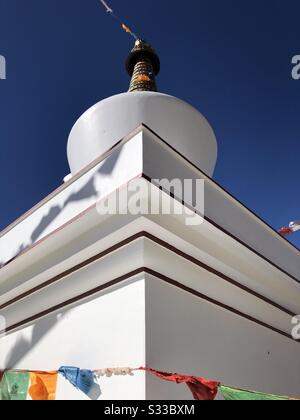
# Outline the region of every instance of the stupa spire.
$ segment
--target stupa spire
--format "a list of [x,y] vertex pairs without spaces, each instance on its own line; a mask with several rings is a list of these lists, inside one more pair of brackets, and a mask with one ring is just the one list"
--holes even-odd
[[145,41],[141,40],[137,40],[134,47],[129,56],[126,63],[126,68],[128,73],[131,77],[131,84],[130,82],[129,92],[146,91],[157,91],[156,78],[160,70],[160,60],[158,56],[152,46]]

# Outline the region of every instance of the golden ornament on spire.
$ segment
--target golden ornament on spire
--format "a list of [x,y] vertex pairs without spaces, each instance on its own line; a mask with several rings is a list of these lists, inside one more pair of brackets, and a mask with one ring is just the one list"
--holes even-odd
[[137,40],[135,46],[131,52],[127,60],[126,67],[128,74],[132,77],[130,85],[129,92],[146,91],[157,91],[156,79],[155,78],[158,74],[160,70],[160,60],[154,49],[146,42],[142,40]]

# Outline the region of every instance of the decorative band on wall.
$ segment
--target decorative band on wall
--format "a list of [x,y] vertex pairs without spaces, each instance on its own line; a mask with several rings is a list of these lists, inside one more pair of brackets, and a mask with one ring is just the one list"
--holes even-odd
[[[67,188],[67,187],[73,183],[112,154],[116,150],[133,138],[136,135],[144,129],[146,129],[151,133],[162,143],[175,153],[178,156],[212,182],[216,186],[227,195],[232,198],[257,219],[260,221],[271,230],[283,241],[284,241],[300,253],[299,249],[282,236],[272,227],[239,200],[231,194],[223,187],[210,177],[193,163],[168,143],[154,131],[145,124],[141,124],[140,126],[113,146],[106,152],[84,168],[69,181],[60,187],[22,216],[16,221],[1,232],[0,233],[0,238],[2,237],[41,207]],[[204,217],[208,222],[227,235],[267,262],[280,271],[298,283],[299,283],[299,279],[294,276],[250,246],[243,241],[208,217]],[[145,174],[141,174],[142,177],[151,182],[151,178]]]
[[[179,256],[215,275],[227,282],[235,286],[281,311],[292,317],[296,315],[286,308],[257,293],[220,272],[178,249],[153,235],[146,232],[140,232],[104,251],[52,278],[40,285],[22,294],[0,306],[0,311],[9,306],[14,304],[44,288],[89,265],[140,238],[146,238],[167,249],[175,253]],[[230,306],[224,304],[193,289],[183,285],[177,281],[161,274],[156,271],[146,267],[142,267],[117,278],[105,284],[77,296],[64,302],[8,327],[5,332],[10,332],[28,324],[45,316],[82,300],[121,283],[130,278],[142,273],[146,273],[210,303],[229,311],[235,314],[281,335],[294,341],[290,335],[272,326],[246,314]]]

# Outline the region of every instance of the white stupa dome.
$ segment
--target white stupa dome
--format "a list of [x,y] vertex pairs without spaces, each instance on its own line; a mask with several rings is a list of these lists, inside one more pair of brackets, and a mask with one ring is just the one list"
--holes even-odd
[[70,134],[68,142],[68,159],[72,175],[77,173],[97,158],[109,150],[117,143],[132,132],[142,124],[146,125],[164,140],[208,175],[212,176],[215,167],[217,156],[217,143],[213,130],[205,118],[198,111],[188,104],[174,97],[157,92],[156,77],[160,70],[160,60],[152,46],[145,41],[138,39],[128,58],[126,64],[126,69],[131,78],[129,92],[114,96],[99,102],[81,116],[74,126]]
[[75,124],[70,134],[68,142],[68,159],[72,175],[76,174],[87,165],[104,153],[143,123],[151,129],[173,147],[211,177],[215,167],[217,156],[217,142],[213,130],[205,118],[194,108],[181,100],[171,96],[155,92],[131,92],[117,95],[99,102],[83,114]]

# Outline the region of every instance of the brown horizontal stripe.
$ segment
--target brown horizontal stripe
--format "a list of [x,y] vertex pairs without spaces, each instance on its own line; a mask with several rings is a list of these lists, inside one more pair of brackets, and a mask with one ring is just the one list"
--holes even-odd
[[241,289],[263,301],[280,310],[293,317],[297,315],[293,313],[293,312],[258,293],[247,287],[241,284],[228,276],[193,257],[178,249],[166,242],[146,232],[145,231],[144,236],[162,246],[166,248],[180,256],[185,259],[213,274],[221,278],[227,282]]
[[[63,231],[64,229],[80,219],[92,210],[96,208],[97,204],[98,203],[94,203],[84,210],[51,232],[32,244],[26,247],[19,253],[14,257],[5,263],[1,266],[0,265],[0,270],[7,267],[10,264],[15,261],[22,256],[26,254],[34,249],[51,237],[57,233]],[[130,180],[128,183],[132,182],[137,179],[141,179],[142,175],[141,173]],[[100,201],[104,201],[109,195],[103,197]]]
[[197,259],[191,256],[166,242],[147,232],[142,231],[120,242],[100,253],[65,271],[34,288],[27,291],[8,301],[0,306],[0,311],[15,303],[45,288],[81,269],[123,247],[140,238],[146,238],[167,249],[207,271],[215,275],[229,283],[241,289],[272,306],[293,317],[297,315],[288,309],[280,305],[247,287],[239,283],[233,279],[220,272]]
[[[257,219],[260,221],[274,233],[278,236],[278,238],[285,242],[293,248],[300,253],[300,249],[296,247],[293,243],[289,242],[286,237],[284,237],[269,224],[258,215],[254,211],[249,208],[221,185],[204,171],[198,167],[190,160],[166,141],[162,137],[149,127],[145,124],[141,125],[146,128],[170,149],[174,152],[193,167],[201,173],[207,178],[222,191],[227,195],[232,198],[246,210],[250,213]],[[239,240],[239,242],[247,246],[246,244]]]
[[[150,131],[155,136],[165,145],[189,164],[206,177],[214,184],[243,207],[246,210],[253,215],[281,239],[287,243],[300,253],[298,248],[287,240],[287,238],[282,237],[276,230],[235,197],[199,168],[192,162],[172,146],[145,124],[142,124],[134,130],[134,131],[114,145],[106,152],[96,159],[90,164],[84,168],[69,181],[60,187],[47,197],[5,229],[0,234],[0,238],[3,236],[42,206],[69,186],[94,167],[105,159],[114,152],[114,150],[128,142],[133,137],[142,130],[143,127]],[[298,278],[289,273],[285,270],[277,265],[272,261],[251,247],[208,217],[204,217],[208,222],[239,243],[267,262],[298,283],[300,282]],[[151,182],[151,178],[144,174],[143,177]],[[194,207],[192,210],[195,211]]]
[[141,273],[146,273],[155,277],[169,284],[210,303],[235,314],[245,319],[279,334],[293,341],[300,343],[300,340],[298,341],[293,340],[292,336],[270,325],[260,321],[259,320],[241,312],[233,308],[192,289],[183,285],[176,281],[153,270],[143,267],[133,271],[115,279],[105,284],[84,293],[46,310],[8,327],[5,331],[0,331],[0,335],[14,330],[59,310],[98,293],[118,284]]
[[259,325],[279,334],[288,338],[292,340],[300,343],[300,340],[297,341],[292,338],[292,336],[268,324],[263,322],[240,311],[230,306],[226,305],[195,290],[183,285],[180,283],[151,269],[145,268],[145,272],[156,277],[165,282],[176,287],[197,297],[217,306],[222,308]]
[[106,151],[85,167],[71,178],[68,182],[64,183],[42,200],[16,220],[0,232],[0,238],[5,235],[44,205],[48,203],[50,200],[58,195],[88,172],[107,158],[117,149],[128,142],[130,140],[142,130],[143,126],[144,125],[140,125],[128,135],[120,140]]
[[[258,252],[228,231],[208,217],[204,215],[200,214],[200,212],[196,209],[187,203],[183,202],[179,199],[171,192],[162,188],[160,188],[174,199],[185,206],[208,222],[228,236],[235,240],[242,245],[252,252],[256,255],[264,260],[299,284],[300,282],[297,278],[292,275]],[[147,175],[143,173],[142,177],[149,182],[157,186],[156,184],[152,183],[152,178]]]
[[0,306],[0,310],[2,310],[13,304],[14,304],[23,299],[33,294],[34,293],[43,289],[72,274],[77,271],[89,265],[98,260],[128,244],[133,241],[143,236],[143,232],[142,232],[128,238],[123,241],[92,257],[86,260],[81,263],[76,265],[54,277],[39,285],[17,296],[9,301],[5,303]]
[[107,283],[84,293],[46,310],[41,312],[15,324],[11,326],[7,327],[5,331],[0,331],[0,335],[5,333],[10,332],[25,325],[37,320],[58,310],[65,308],[70,305],[95,294],[107,289],[143,272],[144,272],[144,269],[138,269],[133,271]]

